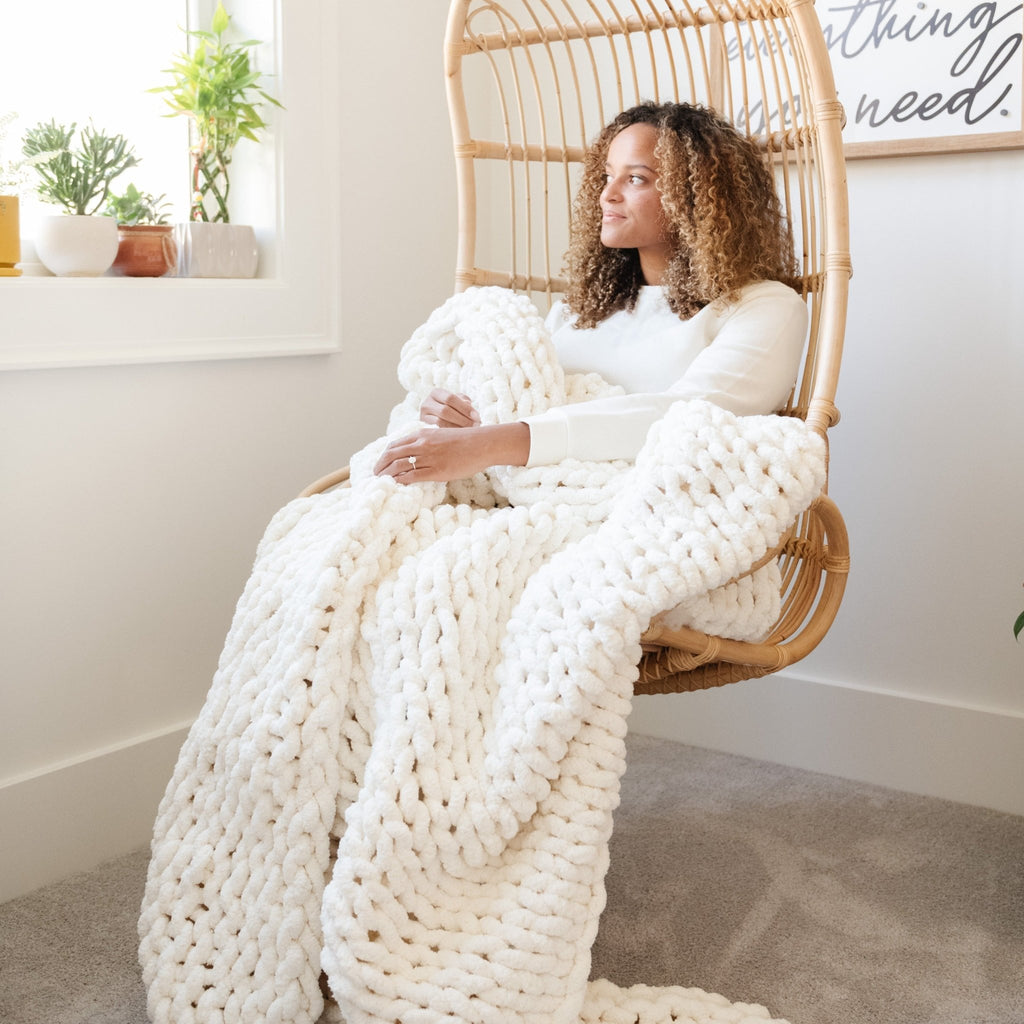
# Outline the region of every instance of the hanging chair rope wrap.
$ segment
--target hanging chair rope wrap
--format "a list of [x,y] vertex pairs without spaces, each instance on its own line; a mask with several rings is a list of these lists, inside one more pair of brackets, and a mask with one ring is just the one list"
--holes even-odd
[[[756,564],[818,495],[826,473],[822,438],[796,417],[736,417],[705,401],[678,402],[654,429],[635,463],[570,460],[554,466],[495,469],[462,482],[403,485],[371,471],[387,437],[355,456],[350,486],[287,504],[267,528],[205,705],[187,739],[159,810],[140,924],[140,956],[153,1024],[312,1024],[324,1007],[318,982],[322,962],[347,1024],[453,1021],[482,1024],[755,1022],[768,1013],[690,988],[622,989],[603,981],[588,985],[591,949],[605,897],[608,844],[625,758],[624,739],[643,632],[654,614],[682,603],[743,634],[758,611],[735,578]],[[409,397],[391,413],[389,437],[406,436],[428,391],[437,386],[468,394],[485,422],[500,422],[608,391],[598,376],[563,375],[539,313],[526,296],[486,287],[454,295],[404,346],[399,375]]]
[[[812,0],[737,3],[733,0],[702,6],[676,0],[453,0],[446,35],[446,69],[459,198],[459,224],[456,287],[495,284],[528,292],[542,307],[564,290],[563,259],[568,244],[569,212],[585,148],[616,113],[643,100],[696,102],[712,107],[756,141],[770,163],[795,242],[810,319],[809,337],[801,374],[786,409],[824,436],[840,417],[835,401],[845,325],[850,274],[848,207],[842,139],[843,110],[837,98],[828,51]],[[848,539],[837,509],[823,503],[803,517],[780,555],[784,586],[779,623],[767,643],[739,647],[698,632],[663,631],[649,640],[664,650],[644,655],[639,692],[684,692],[769,673],[801,659],[821,641],[839,609],[849,563]]]

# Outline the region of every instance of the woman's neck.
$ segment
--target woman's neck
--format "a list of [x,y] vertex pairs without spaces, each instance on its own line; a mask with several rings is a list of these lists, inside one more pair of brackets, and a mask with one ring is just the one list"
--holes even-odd
[[669,254],[667,246],[653,246],[637,250],[642,277],[645,285],[660,285],[669,262]]

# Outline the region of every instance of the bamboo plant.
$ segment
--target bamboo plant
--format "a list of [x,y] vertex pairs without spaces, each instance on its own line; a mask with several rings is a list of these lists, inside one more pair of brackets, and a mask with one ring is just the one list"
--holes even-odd
[[149,90],[163,94],[172,116],[184,115],[190,119],[192,167],[192,195],[189,219],[229,223],[230,165],[235,145],[244,138],[259,142],[259,135],[267,126],[260,112],[263,102],[282,106],[259,85],[263,74],[252,69],[251,52],[261,42],[253,39],[230,44],[223,40],[232,19],[219,1],[209,31],[195,30],[186,33],[196,41],[193,50],[176,55],[174,62],[165,72],[171,76],[171,83]]

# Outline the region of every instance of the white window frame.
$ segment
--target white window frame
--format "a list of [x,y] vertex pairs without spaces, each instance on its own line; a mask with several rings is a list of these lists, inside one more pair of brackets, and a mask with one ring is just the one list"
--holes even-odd
[[339,5],[333,0],[306,0],[302,4],[272,0],[275,42],[273,91],[286,109],[270,113],[272,143],[261,143],[261,156],[275,180],[276,208],[256,230],[261,252],[261,276],[248,280],[181,278],[69,278],[30,276],[0,279],[0,369],[28,369],[329,353],[338,350],[338,295]]

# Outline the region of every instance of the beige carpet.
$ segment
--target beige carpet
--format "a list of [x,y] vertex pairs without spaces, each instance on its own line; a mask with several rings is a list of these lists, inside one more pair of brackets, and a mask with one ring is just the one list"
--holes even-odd
[[[691,984],[740,1000],[761,1002],[794,1024],[1024,1024],[1024,818],[919,797],[634,735],[611,850],[608,904],[594,951],[594,972],[620,983]],[[145,1000],[135,961],[135,922],[146,866],[146,851],[142,851],[0,907],[0,1024],[145,1024]]]

